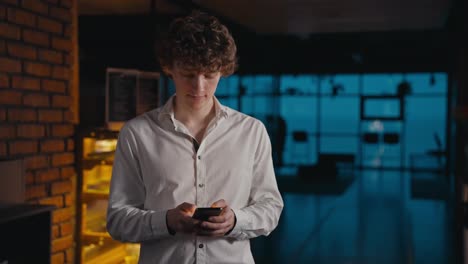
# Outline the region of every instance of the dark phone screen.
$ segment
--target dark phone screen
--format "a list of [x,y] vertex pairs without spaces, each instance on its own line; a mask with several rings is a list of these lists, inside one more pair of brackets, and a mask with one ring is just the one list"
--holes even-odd
[[198,220],[207,221],[209,217],[213,216],[217,216],[221,214],[222,208],[197,208],[193,216],[193,218]]

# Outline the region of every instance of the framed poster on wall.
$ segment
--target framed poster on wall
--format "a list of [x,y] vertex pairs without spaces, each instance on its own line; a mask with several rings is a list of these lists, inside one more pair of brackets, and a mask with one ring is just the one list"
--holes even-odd
[[119,131],[123,124],[127,121],[135,117],[160,106],[162,103],[162,94],[160,82],[160,74],[157,72],[148,72],[130,69],[107,68],[106,73],[106,108],[105,115],[106,125],[110,130]]

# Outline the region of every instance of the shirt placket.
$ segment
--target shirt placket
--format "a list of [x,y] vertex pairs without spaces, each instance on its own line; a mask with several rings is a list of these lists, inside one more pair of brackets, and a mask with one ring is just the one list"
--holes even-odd
[[[190,134],[186,128],[179,122],[172,120],[176,124],[174,129],[178,132],[184,133],[192,139],[192,143],[194,146],[195,171],[196,195],[196,205],[200,207],[205,207],[210,206],[207,195],[206,186],[207,188],[206,175],[206,166],[207,162],[205,162],[206,158],[204,150],[204,143],[209,135],[218,124],[217,120],[212,120],[208,126],[206,135],[202,143],[198,144],[194,138]],[[196,257],[196,263],[199,264],[203,263],[207,263],[206,248],[207,247],[205,237],[197,236],[195,237]]]

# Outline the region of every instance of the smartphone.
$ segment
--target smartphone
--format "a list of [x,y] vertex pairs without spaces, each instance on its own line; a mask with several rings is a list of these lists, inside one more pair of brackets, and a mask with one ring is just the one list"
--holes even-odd
[[223,209],[224,208],[218,207],[198,207],[200,208],[196,208],[196,209],[192,217],[192,218],[203,221],[207,221],[209,217],[214,216],[219,216],[221,213]]

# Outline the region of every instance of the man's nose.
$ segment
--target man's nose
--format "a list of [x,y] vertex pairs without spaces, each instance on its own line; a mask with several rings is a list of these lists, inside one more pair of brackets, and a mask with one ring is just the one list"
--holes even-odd
[[192,83],[192,85],[193,89],[200,90],[204,89],[204,87],[205,79],[203,75],[197,75],[193,78]]

